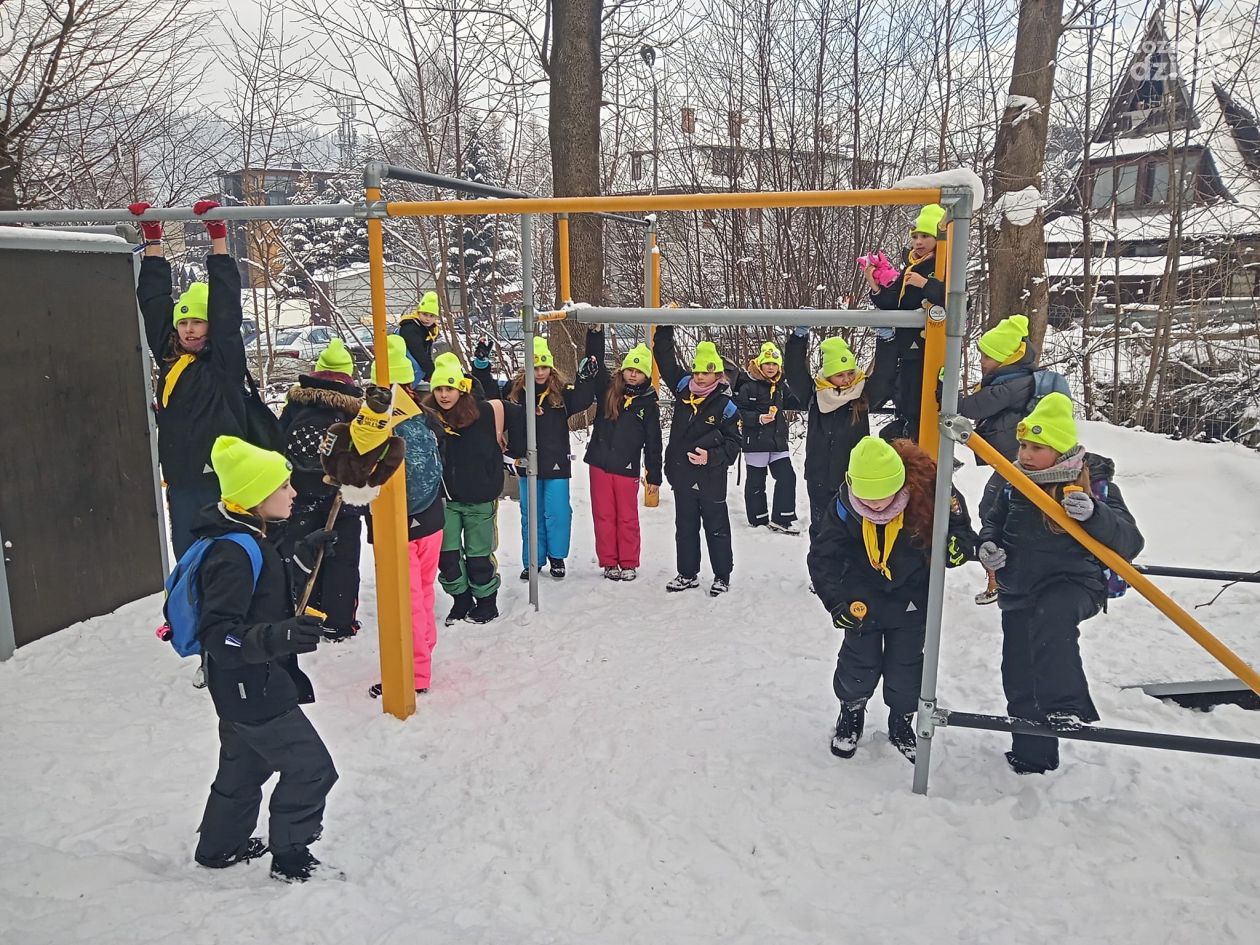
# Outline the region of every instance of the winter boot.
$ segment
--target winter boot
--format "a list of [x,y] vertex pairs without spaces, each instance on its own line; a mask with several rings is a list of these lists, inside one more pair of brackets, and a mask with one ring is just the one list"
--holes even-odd
[[522,569],[520,576],[520,581],[528,581],[530,577],[530,569],[527,567]]
[[889,742],[912,763],[916,761],[917,739],[914,727],[914,713],[891,715],[889,721]]
[[[369,696],[372,698],[380,698],[383,693],[383,684],[379,682],[369,687]],[[425,694],[428,692],[428,688],[419,688],[414,690],[417,695],[421,694]]]
[[998,594],[997,591],[997,580],[995,572],[986,572],[988,576],[988,583],[986,589],[975,596],[975,603],[978,605],[986,605],[996,602]]
[[714,580],[709,590],[710,597],[716,597],[727,592],[729,588],[730,579],[728,574],[724,576],[715,576]]
[[452,607],[445,620],[445,626],[449,627],[466,618],[473,606],[473,596],[470,589],[466,589],[458,595],[454,597]]
[[698,587],[699,585],[698,576],[688,576],[679,574],[666,585],[667,592],[679,592]]
[[857,744],[864,730],[866,699],[842,703],[841,712],[837,720],[835,732],[831,742],[831,751],[834,756],[847,759],[854,756]]
[[485,597],[478,598],[466,619],[471,623],[484,624],[496,619],[499,615],[497,607],[497,591]]
[[284,854],[274,854],[270,874],[275,879],[288,883],[301,883],[313,879],[322,879],[345,880],[345,873],[322,863],[310,853],[308,849],[301,849]]
[[232,854],[219,858],[208,858],[196,853],[193,858],[201,866],[212,869],[221,869],[262,857],[268,852],[268,844],[260,837],[250,837],[243,848]]
[[635,568],[622,568],[620,572],[620,581],[634,581],[637,577],[637,572]]
[[603,577],[609,580],[618,581],[622,580],[622,569],[617,566],[603,568]]
[[554,579],[561,580],[566,576],[566,569],[564,560],[559,558],[548,558],[550,566],[550,574]]
[[772,532],[789,535],[800,535],[800,530],[794,524],[790,523],[786,524],[782,524],[774,522],[770,522],[768,528]]

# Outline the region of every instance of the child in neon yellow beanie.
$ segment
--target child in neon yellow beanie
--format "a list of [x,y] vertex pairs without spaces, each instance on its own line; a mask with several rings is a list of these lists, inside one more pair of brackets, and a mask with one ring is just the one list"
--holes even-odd
[[[978,556],[984,566],[998,575],[998,600],[1003,626],[1003,681],[1009,716],[1046,722],[1067,732],[1099,719],[1090,695],[1079,648],[1079,625],[1105,608],[1110,579],[1097,559],[1022,493],[1008,485],[999,490],[981,529]],[[1114,464],[1107,458],[1087,453],[1079,443],[1071,399],[1056,391],[1045,396],[1019,425],[1017,467],[1092,537],[1130,561],[1143,549],[1143,538],[1114,480]],[[1042,773],[1056,769],[1059,762],[1057,739],[1016,734],[1006,760],[1017,774]]]
[[[890,442],[867,435],[852,449],[845,483],[833,499],[806,561],[817,595],[844,636],[832,684],[842,708],[830,749],[839,758],[852,758],[864,727],[866,706],[882,676],[884,700],[889,710],[889,741],[913,762],[917,746],[913,722],[921,678],[930,569],[936,466],[932,458],[907,439]],[[960,497],[956,495],[949,516],[948,565],[961,565],[974,551],[975,537]]]
[[[751,527],[767,526],[770,531],[790,535],[800,534],[796,524],[796,474],[789,453],[787,412],[802,409],[801,403],[785,382],[783,372],[784,356],[774,341],[767,341],[762,345],[758,354],[737,377],[733,391],[733,399],[740,411],[746,474],[744,496],[746,517]],[[773,476],[775,483],[772,506],[767,500],[767,476]]]
[[[976,390],[959,396],[958,413],[976,423],[976,432],[1008,460],[1014,461],[1017,453],[1016,427],[1027,413],[1027,406],[1034,395],[1038,353],[1029,340],[1029,320],[1021,313],[1002,320],[980,337],[978,344],[982,377]],[[978,506],[979,516],[982,521],[992,506],[997,491],[1006,481],[995,471],[986,485]],[[975,596],[976,604],[990,604],[997,600],[997,577],[989,572],[987,588]]]
[[[504,395],[487,367],[483,368],[474,358],[474,375],[485,390],[486,396],[520,406],[521,410],[510,413],[513,421],[508,424],[508,454],[516,459],[522,474],[527,452],[525,410],[533,408],[536,415],[537,459],[537,542],[538,560],[531,563],[540,570],[545,560],[552,578],[562,580],[567,574],[566,559],[570,553],[572,522],[570,487],[572,464],[569,423],[571,417],[588,409],[595,400],[597,367],[596,351],[602,351],[602,330],[594,328],[587,331],[584,356],[579,366],[575,383],[568,383],[557,369],[555,357],[545,337],[534,336],[532,367],[521,367]],[[529,543],[530,515],[528,488],[521,490],[522,581],[529,580],[531,566]],[[535,385],[535,404],[526,405],[525,371],[532,369]]]
[[708,593],[715,597],[728,592],[733,564],[730,522],[726,499],[727,472],[738,457],[741,446],[739,409],[731,399],[725,377],[725,364],[715,345],[707,339],[698,343],[688,371],[680,365],[675,349],[673,326],[659,326],[653,337],[653,353],[663,382],[675,399],[669,436],[664,454],[664,473],[674,492],[677,576],[666,585],[667,592],[680,592],[698,587],[701,558],[700,537],[705,536],[714,577]]
[[[921,208],[909,231],[909,247],[901,252],[902,271],[900,278],[883,289],[876,283],[871,267],[864,270],[873,307],[885,310],[920,310],[945,304],[945,284],[935,276],[937,243],[945,224],[946,210],[936,203]],[[916,328],[876,329],[881,345],[895,345],[895,365],[887,386],[881,380],[877,390],[870,390],[873,409],[879,409],[890,393],[896,409],[896,416],[883,433],[884,437],[905,436],[916,440],[918,436],[921,410],[923,359],[923,329]]]
[[[321,616],[295,615],[292,587],[300,587],[315,564],[321,546],[325,557],[332,555],[336,534],[330,530],[315,531],[297,543],[288,561],[277,544],[284,530],[278,524],[289,518],[294,497],[288,462],[279,453],[263,450],[233,436],[219,436],[210,455],[221,489],[221,502],[205,509],[195,534],[207,543],[197,576],[201,592],[199,638],[205,659],[207,685],[219,718],[219,767],[201,819],[195,861],[202,866],[219,870],[272,852],[271,876],[285,882],[302,882],[317,875],[335,877],[339,874],[312,856],[308,846],[321,835],[324,799],[338,777],[327,749],[300,706],[315,701],[311,682],[298,666],[298,654],[314,652],[323,635]],[[271,797],[268,842],[250,836],[256,824],[262,786],[276,772],[280,776]]]

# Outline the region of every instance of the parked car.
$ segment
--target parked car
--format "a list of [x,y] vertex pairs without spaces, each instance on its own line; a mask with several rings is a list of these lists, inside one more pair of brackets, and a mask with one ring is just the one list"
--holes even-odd
[[349,332],[323,325],[308,325],[295,328],[281,329],[276,336],[273,347],[273,354],[276,359],[289,358],[304,362],[313,363],[328,344],[335,337],[342,338],[356,365],[356,374],[362,375],[370,364],[373,356],[371,330],[351,325]]

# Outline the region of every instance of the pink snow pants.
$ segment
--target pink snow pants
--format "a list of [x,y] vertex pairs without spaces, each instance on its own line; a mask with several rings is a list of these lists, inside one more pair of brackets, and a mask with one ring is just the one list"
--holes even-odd
[[597,555],[600,567],[638,568],[640,564],[640,531],[638,513],[639,478],[608,473],[592,464],[589,468],[592,515],[594,523]]
[[443,532],[439,531],[431,535],[409,542],[407,552],[410,577],[410,588],[412,620],[414,689],[428,689],[431,683],[432,653],[437,641],[437,632],[434,611],[436,577],[443,536]]

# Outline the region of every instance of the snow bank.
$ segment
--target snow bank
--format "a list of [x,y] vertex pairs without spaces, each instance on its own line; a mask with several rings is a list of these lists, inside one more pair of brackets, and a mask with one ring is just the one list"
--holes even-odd
[[1027,226],[1035,220],[1038,210],[1046,204],[1039,190],[1032,185],[1020,191],[1005,193],[998,197],[994,204],[994,225],[1000,225],[1000,221],[1003,217],[1014,226]]
[[983,204],[985,193],[981,179],[970,168],[960,168],[926,175],[911,176],[903,178],[892,185],[894,189],[924,189],[948,187],[969,187],[973,193],[973,210],[977,209]]
[[[837,710],[830,684],[839,638],[805,582],[806,541],[744,527],[740,489],[729,479],[737,567],[731,592],[715,602],[700,592],[666,596],[662,585],[673,573],[672,494],[665,488],[660,509],[642,511],[645,565],[632,585],[602,581],[594,560],[585,474],[574,476],[574,549],[564,582],[543,581],[543,613],[531,612],[519,581],[518,507],[500,508],[503,619],[484,627],[440,628],[433,689],[405,725],[385,716],[365,692],[380,672],[372,633],[303,658],[320,700],[309,710],[340,768],[317,855],[347,870],[348,882],[288,888],[267,880],[265,862],[212,873],[191,865],[195,831],[216,758],[215,718],[207,695],[190,687],[193,666],[153,639],[160,601],[150,597],[26,647],[0,669],[0,752],[5,769],[0,817],[0,941],[33,945],[191,942],[577,945],[643,942],[802,945],[836,942],[1028,943],[1183,941],[1182,928],[1209,942],[1252,942],[1260,876],[1260,765],[1250,761],[1065,742],[1062,770],[1048,777],[1018,778],[1005,767],[1001,735],[945,728],[936,739],[931,796],[910,794],[911,767],[887,744],[885,715],[877,696],[855,759],[832,758],[827,743]],[[1259,566],[1260,456],[1236,446],[1194,444],[1083,422],[1083,443],[1115,459],[1124,492],[1147,536],[1146,562],[1249,569]],[[1132,683],[1224,675],[1204,652],[1132,592],[1083,628],[1084,661],[1106,725],[1258,741],[1260,716],[1230,707],[1190,713],[1122,687]],[[970,602],[984,575],[971,563],[948,576],[940,698],[949,709],[1001,712],[999,613]],[[1254,663],[1260,656],[1255,624],[1260,588],[1238,585],[1196,616]],[[1216,593],[1214,582],[1160,581],[1181,604],[1192,607]],[[957,479],[974,504],[989,473],[969,463]],[[377,613],[368,557],[361,616],[370,629]]]

